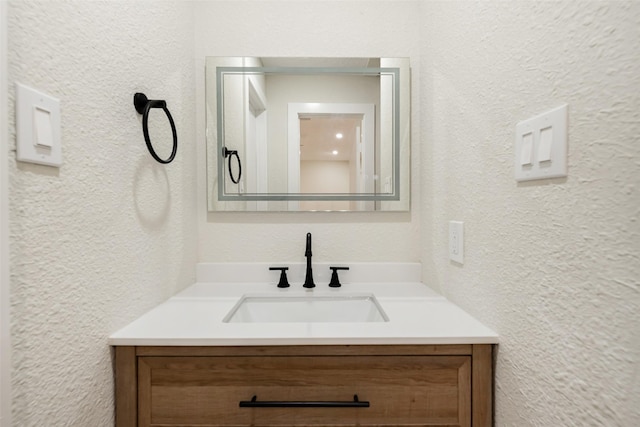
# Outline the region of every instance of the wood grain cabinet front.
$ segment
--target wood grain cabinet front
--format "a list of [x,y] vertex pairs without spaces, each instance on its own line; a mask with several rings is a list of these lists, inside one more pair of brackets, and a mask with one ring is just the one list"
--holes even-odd
[[[198,349],[198,355],[190,355],[183,349],[171,355],[168,348],[136,348],[134,360],[129,363],[136,372],[135,386],[137,403],[135,407],[116,396],[117,403],[127,407],[122,411],[117,410],[117,426],[405,426],[489,426],[474,421],[472,412],[474,360],[472,346],[442,346],[456,349],[450,354],[446,351],[421,352],[418,346],[401,346],[333,347],[335,355],[330,348],[320,346],[321,350],[314,351],[312,346],[301,352],[297,347],[282,347],[278,349],[250,348],[221,351]],[[117,381],[128,383],[116,373]]]

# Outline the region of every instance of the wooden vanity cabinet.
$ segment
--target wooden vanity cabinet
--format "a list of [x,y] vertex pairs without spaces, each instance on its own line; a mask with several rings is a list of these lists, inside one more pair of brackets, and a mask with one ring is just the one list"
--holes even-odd
[[116,427],[150,426],[439,426],[488,427],[492,425],[492,345],[402,345],[218,347],[137,347],[119,346],[115,348],[116,394]]

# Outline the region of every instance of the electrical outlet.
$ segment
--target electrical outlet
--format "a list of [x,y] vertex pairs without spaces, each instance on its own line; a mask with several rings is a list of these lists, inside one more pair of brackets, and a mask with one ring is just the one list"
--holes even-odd
[[461,264],[464,262],[464,239],[463,222],[459,221],[449,221],[449,256],[451,260],[457,262]]

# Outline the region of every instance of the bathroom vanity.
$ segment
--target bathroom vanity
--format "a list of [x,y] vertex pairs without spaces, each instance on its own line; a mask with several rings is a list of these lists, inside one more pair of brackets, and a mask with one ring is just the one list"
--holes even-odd
[[214,426],[326,426],[330,425],[389,426],[491,426],[492,406],[492,345],[468,345],[246,346],[167,347],[145,346],[116,346],[116,392],[117,426],[180,426],[191,425]]
[[[404,426],[491,426],[493,386],[492,352],[498,336],[457,307],[415,279],[416,265],[403,264],[400,272],[395,266],[376,264],[381,271],[371,273],[369,264],[356,265],[344,276],[342,288],[330,290],[326,287],[324,273],[318,273],[317,288],[303,291],[294,281],[289,289],[276,289],[277,277],[264,266],[245,267],[243,275],[232,274],[233,265],[199,265],[198,282],[111,336],[110,343],[115,349],[116,401],[116,426]],[[382,312],[382,318],[301,321],[294,319],[290,321],[232,317],[247,294],[265,301],[306,298],[307,311],[313,311],[316,300],[342,302],[352,296],[373,295]],[[247,280],[251,273],[265,274],[266,280]],[[290,277],[301,277],[293,265]],[[368,274],[383,281],[375,283]],[[278,305],[278,310],[287,311],[287,307]]]

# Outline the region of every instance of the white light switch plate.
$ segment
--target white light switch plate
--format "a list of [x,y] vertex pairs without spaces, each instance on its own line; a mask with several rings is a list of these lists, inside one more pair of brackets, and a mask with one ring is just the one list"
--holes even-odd
[[17,160],[22,161],[60,167],[62,164],[60,108],[59,100],[16,82],[16,119],[17,141]]
[[459,221],[449,221],[449,256],[451,260],[462,264],[464,261],[464,231],[463,222]]
[[566,104],[547,112],[516,124],[515,147],[515,180],[522,181],[562,177],[567,176],[568,107]]

